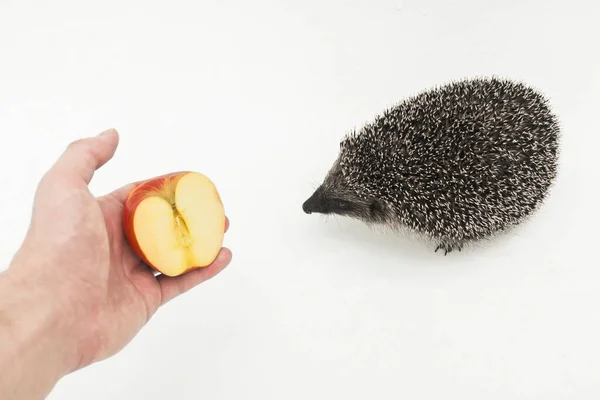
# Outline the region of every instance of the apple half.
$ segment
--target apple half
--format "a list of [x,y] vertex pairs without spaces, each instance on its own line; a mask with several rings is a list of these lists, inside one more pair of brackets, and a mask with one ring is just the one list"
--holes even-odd
[[156,177],[143,182],[130,192],[124,204],[123,217],[123,227],[128,242],[133,251],[150,267],[167,276],[178,276],[190,271],[210,265],[217,257],[222,247],[225,232],[226,218],[223,204],[214,183],[206,176],[198,172],[184,171]]

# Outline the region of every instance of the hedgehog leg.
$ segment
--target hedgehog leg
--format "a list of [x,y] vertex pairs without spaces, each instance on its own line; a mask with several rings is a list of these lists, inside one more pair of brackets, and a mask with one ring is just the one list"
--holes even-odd
[[438,250],[443,250],[445,256],[450,252],[452,252],[453,248],[453,246],[452,245],[448,243],[442,242],[436,247],[435,251],[437,254]]
[[436,254],[439,250],[443,250],[445,256],[449,253],[456,249],[457,250],[462,252],[462,250],[463,244],[459,242],[447,241],[441,241],[438,245],[435,250]]

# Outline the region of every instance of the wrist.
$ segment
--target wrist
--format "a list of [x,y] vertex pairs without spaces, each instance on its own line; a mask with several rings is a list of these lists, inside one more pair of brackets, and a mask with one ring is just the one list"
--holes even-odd
[[[56,293],[46,293],[42,285],[26,280],[12,269],[0,274],[0,398],[35,398],[43,398],[62,377],[72,371],[76,362],[76,353],[71,345],[70,316],[62,310],[60,305],[56,300]],[[12,397],[6,394],[7,389]]]

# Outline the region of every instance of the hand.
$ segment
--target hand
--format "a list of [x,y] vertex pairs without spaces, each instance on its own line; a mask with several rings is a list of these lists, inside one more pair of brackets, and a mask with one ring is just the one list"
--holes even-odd
[[[213,264],[175,278],[155,274],[130,249],[123,235],[121,220],[124,200],[137,183],[133,183],[100,198],[95,198],[87,187],[95,171],[112,158],[119,142],[117,131],[109,130],[101,135],[73,142],[40,182],[35,198],[32,219],[25,239],[5,275],[5,286],[18,296],[28,296],[21,303],[36,307],[48,329],[59,330],[55,338],[62,341],[54,346],[65,353],[55,357],[64,365],[59,375],[68,373],[115,354],[127,344],[148,321],[160,306],[197,285],[213,277],[229,264],[232,253],[224,247]],[[2,293],[0,284],[0,329],[2,329]],[[3,310],[10,315],[10,308]],[[22,321],[21,328],[27,324]]]

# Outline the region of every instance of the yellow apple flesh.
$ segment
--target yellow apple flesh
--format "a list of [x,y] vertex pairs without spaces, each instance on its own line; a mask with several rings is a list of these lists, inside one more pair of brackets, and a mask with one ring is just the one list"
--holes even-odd
[[129,195],[124,207],[123,220],[127,240],[135,253],[154,269],[167,276],[177,276],[192,270],[210,265],[215,259],[221,250],[225,231],[226,219],[223,205],[217,189],[211,180],[204,175],[196,172],[179,172],[151,179],[136,187]]

